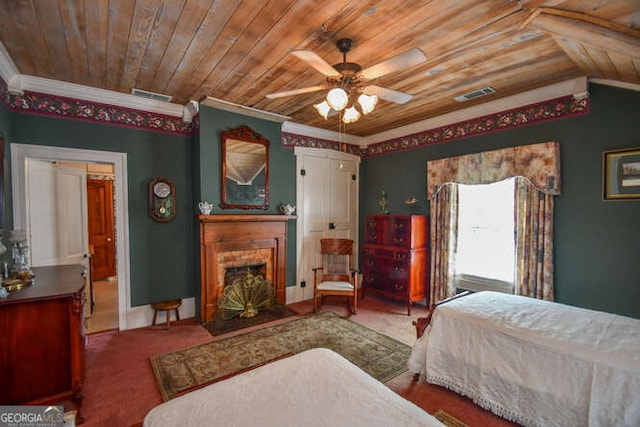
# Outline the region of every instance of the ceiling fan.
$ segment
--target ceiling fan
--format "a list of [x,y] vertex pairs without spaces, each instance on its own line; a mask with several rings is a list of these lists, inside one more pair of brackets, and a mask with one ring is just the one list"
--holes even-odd
[[[343,55],[343,62],[331,65],[311,50],[297,50],[290,53],[306,62],[326,77],[327,82],[320,85],[268,94],[266,98],[273,99],[303,94],[330,89],[325,102],[315,105],[316,109],[325,117],[343,109],[351,102],[351,97],[358,97],[361,111],[365,114],[373,110],[378,98],[398,104],[404,104],[411,99],[412,95],[371,84],[373,80],[384,75],[414,66],[426,60],[424,53],[419,48],[414,48],[364,69],[359,64],[347,62],[346,55],[354,47],[354,41],[348,38],[344,38],[337,41],[337,48]],[[364,98],[369,98],[369,103],[374,103],[370,107],[362,104],[368,101]],[[338,95],[337,100],[331,101],[332,93]],[[344,112],[346,115],[352,106]],[[343,89],[340,94],[336,89]],[[358,95],[366,95],[362,99]],[[359,118],[359,113],[353,108]]]

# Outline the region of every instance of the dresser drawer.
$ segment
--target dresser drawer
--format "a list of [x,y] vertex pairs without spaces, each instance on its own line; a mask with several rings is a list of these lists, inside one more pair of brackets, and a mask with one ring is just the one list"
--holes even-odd
[[400,217],[398,218],[394,218],[390,221],[389,230],[386,243],[387,245],[401,247],[411,247],[411,217]]
[[371,216],[366,218],[365,227],[365,243],[378,244],[383,244],[386,231],[388,227],[389,218],[384,216]]
[[369,288],[385,297],[407,302],[407,314],[411,314],[411,304],[427,297],[429,260],[428,253],[428,218],[420,215],[367,215],[365,222],[365,241],[363,245],[361,263],[363,274],[363,296]]
[[386,287],[388,291],[398,295],[398,296],[402,296],[407,295],[408,291],[408,287],[406,279],[404,280],[395,280],[391,281],[386,284]]

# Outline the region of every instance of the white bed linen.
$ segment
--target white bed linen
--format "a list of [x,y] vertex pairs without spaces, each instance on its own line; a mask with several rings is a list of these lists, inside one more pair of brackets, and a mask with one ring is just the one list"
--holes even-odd
[[382,426],[444,426],[438,420],[411,402],[403,398],[338,354],[328,349],[316,348],[282,359],[163,403],[149,412],[144,421],[144,427],[177,426],[297,426]]
[[449,302],[437,308],[425,333],[415,344],[407,367],[412,371],[425,374],[427,382],[441,385],[469,397],[481,406],[515,422],[529,426],[640,426],[640,320],[524,297],[492,292],[479,292]]

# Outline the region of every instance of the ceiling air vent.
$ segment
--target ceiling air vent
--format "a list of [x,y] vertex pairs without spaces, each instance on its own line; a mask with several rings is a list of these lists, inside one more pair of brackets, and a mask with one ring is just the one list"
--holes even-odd
[[135,88],[133,88],[131,92],[132,95],[138,96],[144,98],[149,99],[166,102],[170,102],[172,98],[171,96],[166,95],[147,91]]
[[492,93],[496,92],[496,90],[491,87],[485,87],[454,98],[455,100],[459,102],[463,102],[469,100],[486,95]]

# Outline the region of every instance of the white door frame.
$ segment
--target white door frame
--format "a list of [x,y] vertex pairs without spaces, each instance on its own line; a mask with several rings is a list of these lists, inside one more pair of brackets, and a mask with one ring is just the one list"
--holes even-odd
[[57,161],[61,162],[65,161],[85,163],[110,163],[114,165],[115,177],[114,187],[115,207],[115,219],[117,226],[116,244],[117,262],[119,330],[128,329],[128,319],[133,315],[131,306],[130,289],[130,265],[129,242],[127,157],[126,153],[34,145],[11,143],[11,150],[13,219],[15,229],[26,229],[26,159],[31,158],[40,160]]

